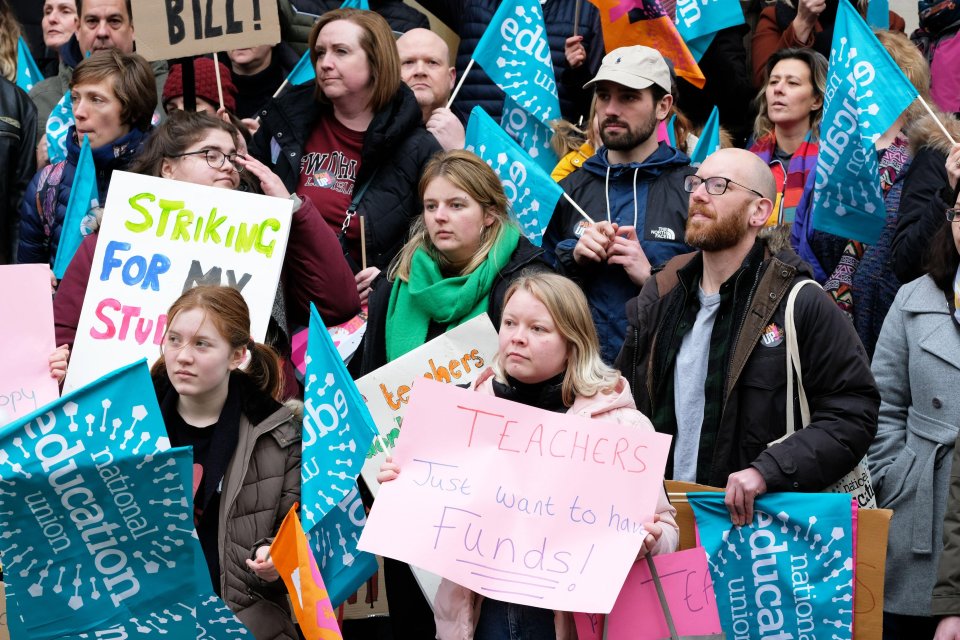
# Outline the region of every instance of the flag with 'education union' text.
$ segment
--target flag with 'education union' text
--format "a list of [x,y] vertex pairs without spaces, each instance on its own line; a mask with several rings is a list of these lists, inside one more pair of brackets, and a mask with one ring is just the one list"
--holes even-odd
[[815,493],[777,493],[760,496],[755,500],[753,520],[746,526],[733,526],[722,493],[688,493],[688,499],[694,513],[700,542],[706,554],[723,630],[728,638],[852,638],[855,573],[853,542],[855,536],[852,501],[849,494]]
[[549,173],[553,170],[559,160],[550,143],[553,133],[552,129],[537,119],[531,116],[510,97],[506,96],[504,101],[503,114],[501,121],[501,126],[528,154],[542,169]]
[[54,107],[47,121],[45,129],[48,146],[48,152],[49,164],[55,164],[66,159],[67,153],[67,137],[70,127],[74,125],[74,118],[70,91],[68,90],[63,97]]
[[474,51],[473,58],[496,84],[518,105],[546,125],[561,116],[554,71],[540,0],[505,0],[500,5]]
[[309,531],[336,505],[352,491],[370,445],[378,432],[367,407],[346,368],[315,306],[311,303],[311,310],[305,366],[304,415],[302,445],[302,509],[304,528]]
[[812,214],[813,228],[842,237],[872,244],[876,242],[885,223],[885,211],[880,184],[878,159],[873,145],[919,94],[874,35],[871,29],[847,0],[840,0],[833,35],[823,118],[821,123]]
[[307,534],[309,544],[314,557],[320,565],[320,571],[333,607],[337,607],[358,590],[360,586],[379,570],[376,555],[358,549],[357,544],[366,523],[366,512],[356,482],[349,493]]
[[546,171],[530,159],[529,155],[480,107],[473,107],[466,130],[465,148],[473,152],[490,165],[500,178],[510,205],[510,209],[524,236],[537,246],[541,245],[543,236],[557,202],[562,195],[562,190]]

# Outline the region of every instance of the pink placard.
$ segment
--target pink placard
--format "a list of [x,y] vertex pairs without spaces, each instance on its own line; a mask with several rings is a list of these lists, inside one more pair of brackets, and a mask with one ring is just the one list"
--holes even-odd
[[[705,554],[702,548],[694,548],[653,558],[679,635],[684,636],[713,634],[721,631],[719,615]],[[670,636],[665,618],[647,562],[634,563],[611,613],[606,618],[606,640],[656,640]]]
[[637,427],[549,412],[424,379],[416,381],[393,458],[402,469],[398,479],[381,486],[359,544],[361,549],[396,558],[442,576],[491,598],[552,609],[606,613],[611,609],[645,535],[641,524],[650,521],[660,492],[670,437]]
[[50,376],[48,358],[55,348],[53,313],[49,268],[46,264],[0,265],[0,300],[4,300],[4,310],[0,315],[0,348],[3,364],[0,368],[0,427],[20,416],[27,414],[59,397],[58,384]]
[[574,613],[574,619],[578,640],[604,640],[604,628],[605,616],[601,614]]

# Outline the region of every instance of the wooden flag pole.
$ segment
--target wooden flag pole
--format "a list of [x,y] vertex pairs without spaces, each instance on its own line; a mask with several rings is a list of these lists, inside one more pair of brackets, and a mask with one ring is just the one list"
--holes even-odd
[[467,66],[448,102],[445,108],[449,109],[461,88],[467,76],[475,63],[475,59],[471,58]]
[[[272,98],[277,98],[289,84],[288,78],[285,78],[281,85],[278,88],[273,95]],[[259,113],[255,119],[255,121],[259,123],[260,119]]]
[[923,106],[939,127],[943,133],[951,143],[952,145],[956,145],[957,143],[946,128],[939,118],[924,99],[922,96],[917,96]]
[[219,109],[225,109],[223,95],[222,78],[221,80],[220,66],[217,52],[213,52],[214,67],[217,85],[219,105]]
[[573,24],[573,36],[579,36],[579,21],[581,13],[582,0],[576,0],[574,17]]
[[364,271],[367,267],[367,255],[365,237],[365,227],[364,216],[360,214],[359,218],[360,236],[361,247],[362,269]]

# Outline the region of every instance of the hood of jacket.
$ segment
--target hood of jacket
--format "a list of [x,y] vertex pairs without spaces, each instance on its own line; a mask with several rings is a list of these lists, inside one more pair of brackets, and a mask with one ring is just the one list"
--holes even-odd
[[[928,148],[939,152],[945,156],[948,155],[953,145],[947,137],[933,116],[926,114],[918,119],[909,129],[908,134],[912,153],[914,157],[921,149]],[[936,109],[935,113],[937,118],[949,132],[954,140],[960,140],[960,123],[953,114],[947,113]]]
[[608,155],[609,150],[605,146],[600,148],[597,152],[583,163],[583,169],[606,179],[609,170],[611,180],[618,180],[626,176],[632,180],[633,173],[637,172],[637,180],[651,180],[656,178],[665,170],[670,168],[686,166],[690,164],[690,158],[684,153],[668,145],[664,142],[660,142],[657,149],[647,158],[643,161],[638,163],[611,164]]
[[593,418],[617,409],[637,409],[628,381],[621,375],[614,388],[609,392],[601,392],[589,397],[578,396],[568,413],[587,418]]
[[[634,211],[633,226],[638,226],[640,209],[646,210],[646,190],[637,190],[636,185],[655,181],[666,171],[689,166],[690,160],[687,155],[661,141],[656,150],[642,162],[611,164],[608,155],[608,150],[605,146],[583,163],[583,170],[598,177],[603,180],[605,196],[605,212],[609,221],[617,222],[617,212]],[[628,224],[621,219],[620,224]]]

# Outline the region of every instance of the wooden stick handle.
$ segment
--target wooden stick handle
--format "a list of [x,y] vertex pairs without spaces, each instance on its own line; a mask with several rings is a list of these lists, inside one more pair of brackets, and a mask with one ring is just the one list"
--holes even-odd
[[225,109],[223,94],[223,90],[220,70],[220,66],[217,52],[213,52],[213,57],[215,74],[217,85],[219,104],[220,109]]
[[467,76],[475,63],[475,60],[471,58],[464,72],[459,81],[446,106],[447,109],[451,108],[451,106],[462,86]]
[[360,237],[361,247],[362,269],[366,270],[367,266],[367,256],[365,236],[365,218],[363,215],[359,215]]

